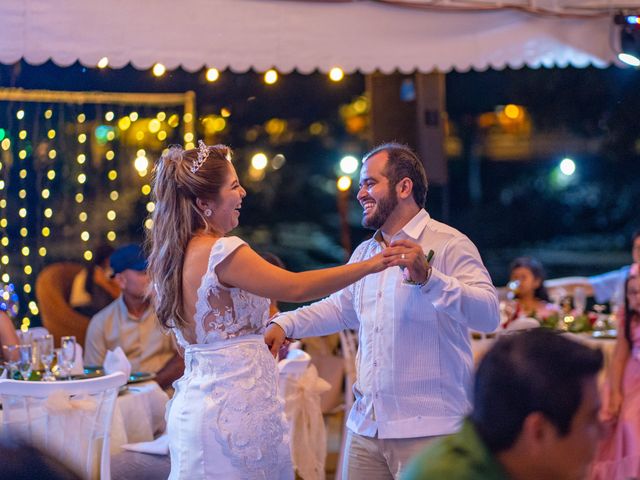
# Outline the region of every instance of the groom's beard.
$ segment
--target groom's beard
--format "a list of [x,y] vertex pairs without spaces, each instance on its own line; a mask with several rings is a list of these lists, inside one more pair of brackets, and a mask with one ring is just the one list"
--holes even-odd
[[372,214],[363,216],[362,223],[363,227],[375,230],[380,229],[382,225],[386,222],[389,217],[398,204],[398,199],[395,190],[389,189],[388,194],[383,198],[377,201],[376,200],[376,205]]

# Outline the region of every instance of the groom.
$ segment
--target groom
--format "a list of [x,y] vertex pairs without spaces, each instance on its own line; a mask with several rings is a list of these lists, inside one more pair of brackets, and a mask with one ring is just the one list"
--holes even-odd
[[[362,225],[376,231],[373,238],[358,245],[350,261],[359,261],[379,253],[388,245],[392,254],[400,254],[402,266],[373,274],[319,302],[275,317],[265,333],[265,341],[275,353],[287,336],[296,338],[325,335],[344,329],[357,329],[359,333],[359,351],[357,357],[357,378],[354,386],[355,402],[347,420],[348,433],[342,477],[352,480],[396,479],[409,460],[436,437],[457,432],[471,406],[469,394],[473,364],[468,329],[491,332],[499,325],[498,300],[490,278],[473,243],[457,230],[431,218],[423,208],[427,191],[427,179],[422,163],[408,147],[394,143],[378,146],[364,157],[357,197],[363,208]],[[435,252],[429,260],[425,252]]]

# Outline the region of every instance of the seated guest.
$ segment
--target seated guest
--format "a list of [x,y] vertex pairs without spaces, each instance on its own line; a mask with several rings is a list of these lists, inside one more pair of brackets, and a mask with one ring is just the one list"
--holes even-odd
[[584,479],[595,451],[601,431],[598,416],[600,405],[597,386],[597,375],[603,364],[603,354],[551,330],[537,329],[501,337],[482,360],[476,374],[474,388],[474,407],[459,433],[435,441],[411,463],[401,477],[405,480],[538,479]]
[[[583,288],[586,292],[588,296],[593,296],[597,303],[613,302],[617,305],[621,305],[624,301],[624,285],[629,273],[631,265],[626,265],[617,270],[612,271],[589,277],[567,277],[547,280],[544,285],[549,289],[562,289],[571,296],[576,288]],[[631,251],[633,263],[640,263],[640,230],[636,230],[632,235],[631,240],[632,247]]]
[[156,372],[156,380],[162,388],[166,388],[183,373],[184,365],[182,358],[178,354],[170,336],[163,333],[147,294],[149,279],[147,272],[147,261],[141,248],[137,245],[132,244],[120,248],[111,255],[110,263],[113,274],[122,292],[120,296],[91,319],[87,332],[84,354],[84,365],[103,365],[107,351],[120,346],[131,363],[132,371]]
[[72,308],[84,315],[91,317],[108,305],[116,298],[120,295],[119,285],[108,276],[109,258],[115,249],[107,244],[101,244],[96,249],[92,261],[75,276],[72,285],[69,302]]
[[515,289],[515,307],[511,313],[511,317],[507,320],[512,320],[519,317],[531,317],[541,321],[556,311],[556,307],[548,302],[549,299],[543,283],[545,276],[544,269],[541,263],[536,259],[529,257],[518,257],[510,264],[510,282],[516,282],[517,286]]
[[19,342],[16,332],[15,327],[12,322],[8,315],[4,312],[0,310],[0,359],[2,355],[2,346],[7,345],[17,345]]

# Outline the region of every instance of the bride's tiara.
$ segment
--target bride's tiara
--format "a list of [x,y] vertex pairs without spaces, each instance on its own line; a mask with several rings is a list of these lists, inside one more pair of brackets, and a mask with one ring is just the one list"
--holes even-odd
[[201,140],[198,141],[197,158],[193,162],[190,168],[192,173],[196,173],[201,167],[205,162],[209,154],[209,147]]

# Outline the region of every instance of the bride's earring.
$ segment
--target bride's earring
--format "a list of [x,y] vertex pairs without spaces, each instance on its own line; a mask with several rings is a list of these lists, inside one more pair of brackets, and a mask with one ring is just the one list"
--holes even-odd
[[211,209],[208,208],[204,210],[204,214],[206,217],[210,217],[213,213]]

